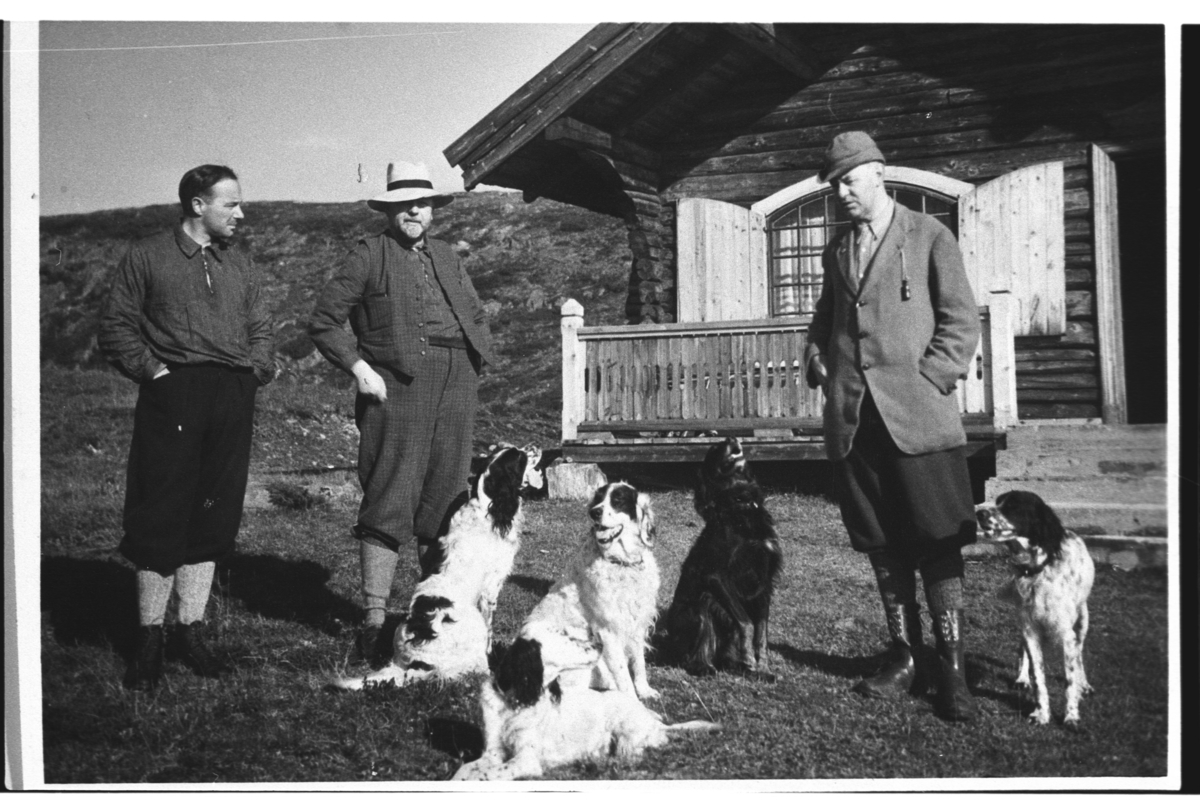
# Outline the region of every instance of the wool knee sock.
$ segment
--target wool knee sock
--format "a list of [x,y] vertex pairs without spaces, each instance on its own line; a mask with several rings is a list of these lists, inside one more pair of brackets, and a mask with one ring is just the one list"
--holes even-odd
[[879,551],[868,554],[875,574],[881,597],[885,607],[908,606],[916,603],[916,580],[915,569],[886,551]]
[[163,625],[167,608],[175,581],[175,575],[164,576],[150,570],[138,570],[136,574],[139,620],[141,626]]
[[959,610],[964,608],[964,600],[963,583],[961,578],[948,578],[931,583],[926,583],[925,592],[931,615],[935,616],[947,611]]
[[926,596],[931,615],[964,608],[963,578],[964,574],[964,562],[959,548],[954,548],[921,561],[920,568]]
[[178,622],[183,625],[189,625],[202,620],[211,591],[215,569],[215,562],[210,561],[181,566],[176,572],[175,590],[179,600],[177,612]]
[[370,626],[382,626],[385,619],[385,610],[399,557],[397,552],[385,547],[363,540],[360,545],[363,603],[365,614],[365,625]]

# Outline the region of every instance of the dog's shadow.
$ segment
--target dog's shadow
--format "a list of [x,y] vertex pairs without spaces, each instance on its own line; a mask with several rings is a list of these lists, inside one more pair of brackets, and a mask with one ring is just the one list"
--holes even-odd
[[478,759],[483,753],[485,744],[483,731],[476,725],[460,720],[438,717],[434,717],[426,721],[424,728],[425,738],[431,747],[448,755],[466,762]]
[[[1005,705],[1017,712],[1030,712],[1035,704],[1015,683],[1016,674],[1014,665],[1004,660],[989,656],[976,656],[966,661],[968,682],[973,695],[994,700]],[[993,688],[996,683],[1006,688],[1001,689]]]
[[548,579],[539,577],[513,574],[508,577],[506,582],[515,586],[522,590],[531,594],[538,599],[540,599],[547,595],[554,582]]

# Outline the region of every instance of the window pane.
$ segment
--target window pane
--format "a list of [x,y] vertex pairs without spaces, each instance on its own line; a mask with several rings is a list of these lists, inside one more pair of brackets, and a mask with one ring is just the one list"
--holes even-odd
[[794,227],[797,225],[797,210],[794,208],[773,219],[770,226],[771,228]]
[[775,289],[773,293],[775,301],[774,313],[776,316],[801,313],[798,289],[794,286],[780,286]]
[[772,280],[776,285],[791,284],[795,283],[799,277],[798,260],[795,258],[783,258],[779,259],[772,259],[773,271]]
[[925,210],[923,201],[925,196],[915,191],[903,189],[895,189],[892,193],[895,200],[910,209],[919,212],[924,212]]
[[827,211],[823,196],[815,200],[806,203],[800,207],[800,222],[804,225],[826,225]]
[[794,228],[780,230],[773,230],[771,236],[771,252],[773,257],[783,257],[794,256],[797,251],[797,247],[798,231]]

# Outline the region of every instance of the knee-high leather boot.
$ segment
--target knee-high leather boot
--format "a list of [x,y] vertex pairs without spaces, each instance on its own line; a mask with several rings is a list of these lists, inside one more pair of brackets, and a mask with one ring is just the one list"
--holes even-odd
[[881,698],[893,698],[913,691],[917,684],[919,655],[922,639],[920,607],[914,603],[904,605],[889,603],[885,600],[884,605],[888,629],[892,642],[885,665],[873,676],[864,679],[854,686],[854,691],[870,697]]
[[966,681],[963,635],[965,627],[963,609],[938,610],[933,616],[938,662],[937,695],[935,701],[935,709],[942,718],[952,721],[969,721],[975,717],[975,703]]

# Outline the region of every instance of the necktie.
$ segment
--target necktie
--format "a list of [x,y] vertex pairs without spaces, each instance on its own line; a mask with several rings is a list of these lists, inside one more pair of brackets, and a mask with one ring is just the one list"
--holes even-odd
[[861,283],[865,272],[873,253],[874,234],[870,224],[866,222],[860,222],[857,227],[857,269],[856,278]]

